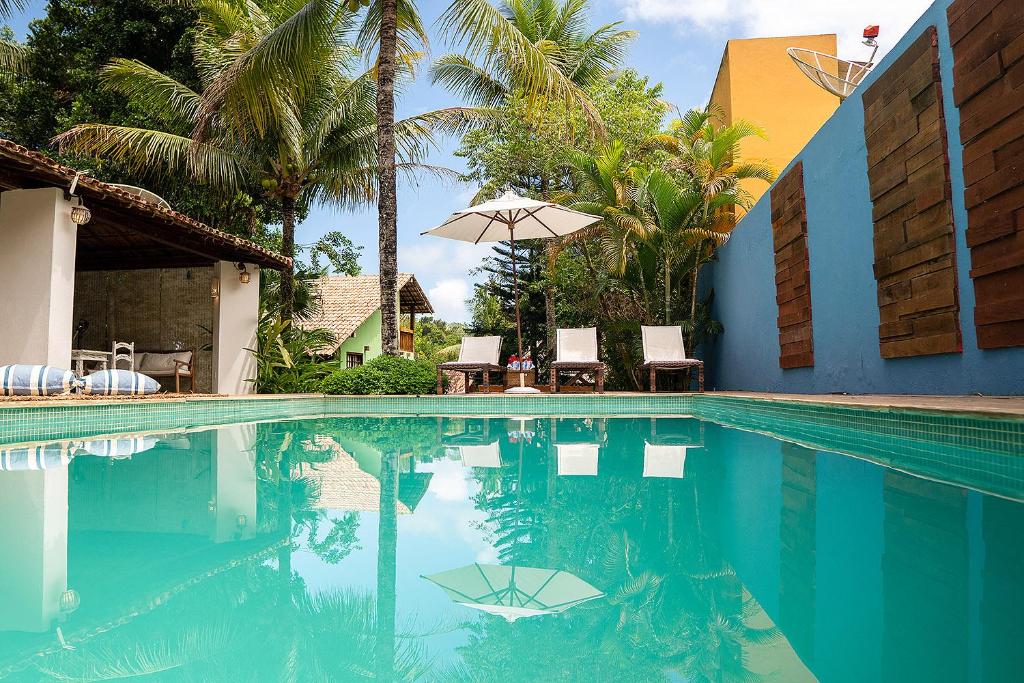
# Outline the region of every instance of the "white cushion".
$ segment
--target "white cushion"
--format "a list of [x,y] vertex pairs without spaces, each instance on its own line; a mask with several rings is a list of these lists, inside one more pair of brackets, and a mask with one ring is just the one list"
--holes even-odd
[[598,362],[597,339],[596,328],[565,329],[557,329],[557,361],[566,362]]
[[499,361],[501,340],[500,336],[487,336],[485,337],[463,337],[461,342],[459,358],[459,363],[485,363],[499,366]]
[[155,353],[151,352],[144,354],[143,362],[136,362],[140,371],[151,371],[163,373],[174,373],[176,366],[174,361],[176,360],[188,363],[191,362],[192,352],[187,351],[183,352],[163,353]]
[[677,326],[641,326],[645,363],[656,361],[681,361],[686,359],[681,327]]

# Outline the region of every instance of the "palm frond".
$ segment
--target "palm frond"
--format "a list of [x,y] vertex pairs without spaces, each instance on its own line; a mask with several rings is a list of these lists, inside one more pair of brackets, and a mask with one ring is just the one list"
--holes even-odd
[[212,144],[196,144],[191,138],[155,130],[100,124],[82,124],[56,136],[53,141],[62,152],[72,151],[97,158],[107,158],[123,164],[134,173],[153,176],[185,176],[213,186],[233,191],[242,185],[249,169],[244,159]]

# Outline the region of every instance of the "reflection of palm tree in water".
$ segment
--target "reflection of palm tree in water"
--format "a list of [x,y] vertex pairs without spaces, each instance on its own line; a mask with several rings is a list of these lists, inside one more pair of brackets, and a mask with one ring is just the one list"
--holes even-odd
[[[265,434],[257,467],[263,492],[265,532],[277,536],[276,568],[266,564],[266,553],[201,583],[187,577],[188,589],[162,601],[151,613],[125,622],[83,643],[74,651],[58,652],[34,662],[34,671],[54,680],[109,680],[129,677],[164,681],[219,680],[415,680],[426,670],[422,648],[406,639],[395,639],[395,597],[397,457],[386,459],[382,474],[379,582],[378,600],[365,593],[346,591],[311,593],[291,568],[297,530],[305,524],[317,501],[315,489],[292,477],[297,456],[302,457],[296,433],[289,431]],[[268,529],[267,511],[276,516],[276,528]],[[30,674],[25,680],[36,680],[39,676]]]
[[[634,672],[674,670],[692,681],[721,681],[758,679],[746,666],[752,648],[773,642],[781,636],[777,629],[750,626],[750,616],[760,608],[744,593],[739,580],[721,557],[702,527],[696,470],[683,481],[666,482],[605,475],[599,478],[555,478],[550,450],[547,457],[530,459],[537,467],[518,472],[517,493],[524,492],[520,507],[506,486],[482,473],[484,488],[477,502],[494,528],[503,561],[513,547],[526,556],[522,561],[541,566],[558,566],[583,577],[608,594],[608,600],[584,605],[562,619],[567,637],[578,641],[581,631],[589,635],[576,649],[557,636],[563,624],[548,621],[549,636],[540,638],[539,647],[549,649],[547,641],[558,642],[557,652],[550,652],[552,663],[566,657],[562,670],[588,671],[593,662],[573,662],[573,652],[578,649],[600,659],[606,670],[633,668]],[[493,675],[510,674],[480,660],[500,652],[499,639],[533,637],[523,630],[517,633],[489,621],[474,627],[482,632],[461,653],[467,670],[482,666]],[[523,485],[531,477],[544,482],[542,487]],[[506,467],[500,474],[506,479],[517,474]],[[486,676],[462,675],[464,679],[487,680]]]

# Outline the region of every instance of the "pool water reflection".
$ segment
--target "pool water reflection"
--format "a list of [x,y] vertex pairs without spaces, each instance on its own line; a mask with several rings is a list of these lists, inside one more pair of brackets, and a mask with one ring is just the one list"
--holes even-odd
[[1024,504],[928,480],[852,458],[687,418],[379,418],[355,417],[236,425],[180,433],[0,447],[0,681],[95,680],[129,677],[163,681],[400,680],[446,681],[1011,680],[1024,668],[1021,640]]

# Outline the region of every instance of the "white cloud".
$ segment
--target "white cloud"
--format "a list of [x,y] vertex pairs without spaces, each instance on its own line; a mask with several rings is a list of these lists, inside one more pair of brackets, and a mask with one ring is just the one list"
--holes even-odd
[[470,292],[470,286],[466,279],[460,278],[451,278],[438,281],[436,285],[428,289],[428,297],[433,306],[436,316],[446,321],[453,322],[465,322],[469,320],[469,314],[465,304]]
[[414,244],[404,246],[399,253],[401,271],[415,273],[419,279],[432,275],[463,275],[469,270],[481,265],[484,259],[492,254],[492,244],[478,244],[443,239],[435,237],[420,236]]
[[713,2],[706,0],[616,0],[630,20],[675,24],[685,33],[699,31],[718,31],[730,37],[762,37],[826,33],[838,34],[841,56],[864,57],[866,49],[859,45],[863,28],[871,24],[881,25],[882,52],[897,41],[930,4],[932,0],[860,0],[839,2],[832,0],[717,0]]

